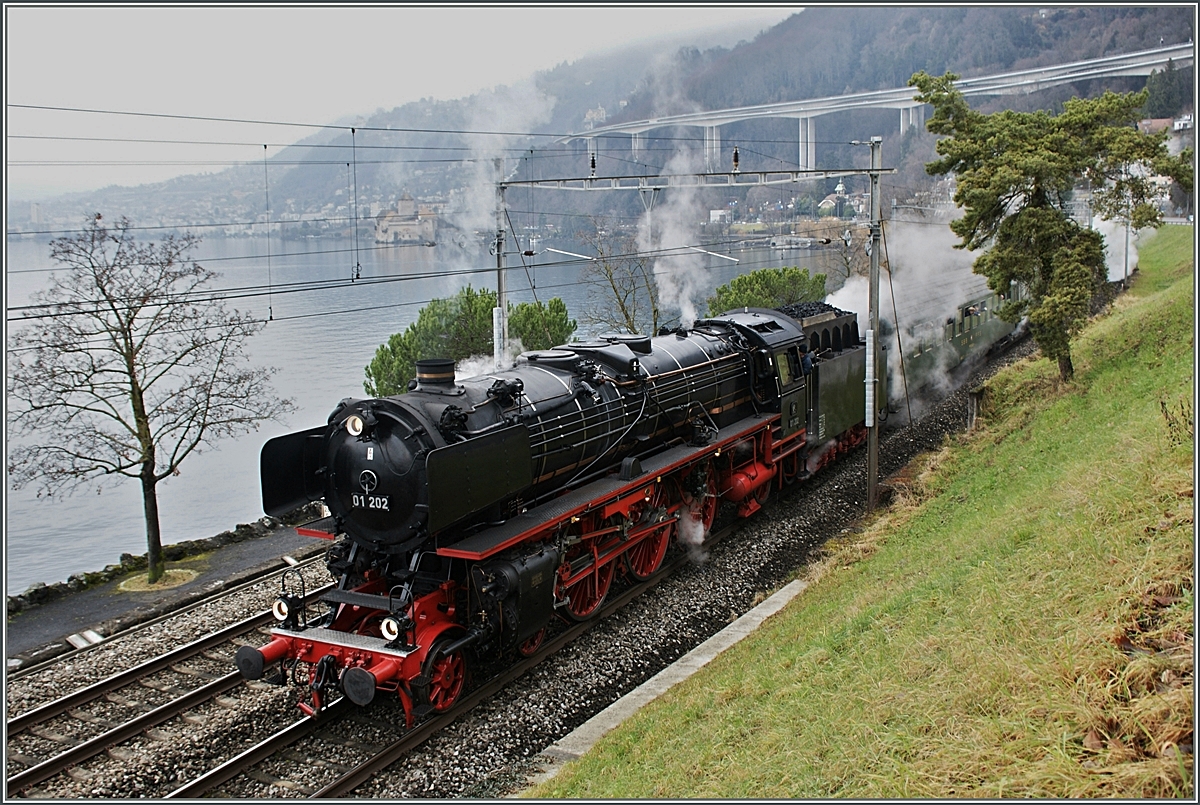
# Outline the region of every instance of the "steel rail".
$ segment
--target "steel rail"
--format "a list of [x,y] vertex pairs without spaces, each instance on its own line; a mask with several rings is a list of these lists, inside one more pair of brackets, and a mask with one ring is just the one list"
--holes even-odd
[[269,580],[272,576],[281,575],[289,570],[306,567],[323,559],[323,552],[300,561],[297,565],[270,569],[254,576],[232,587],[219,591],[188,604],[106,636],[101,642],[74,649],[51,658],[16,669],[6,675],[8,680],[16,680],[64,661],[77,659],[80,655],[97,648],[108,645],[115,640],[125,638],[149,627],[215,602],[227,596],[233,595]]
[[11,795],[44,781],[101,753],[110,747],[137,735],[150,728],[166,722],[180,713],[213,699],[238,685],[241,680],[240,672],[234,671],[132,720],[86,741],[50,759],[17,774],[7,780],[7,793]]
[[[35,725],[94,700],[109,692],[133,683],[141,678],[160,671],[250,631],[273,620],[273,615],[268,611],[252,616],[139,665],[121,672],[15,717],[6,722],[6,736],[7,740]],[[330,584],[315,590],[306,597],[306,601],[313,600],[334,586]]]

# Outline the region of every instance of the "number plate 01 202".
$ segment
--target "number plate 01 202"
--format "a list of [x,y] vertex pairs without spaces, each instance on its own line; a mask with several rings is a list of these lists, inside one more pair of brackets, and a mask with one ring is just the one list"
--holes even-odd
[[385,511],[389,511],[389,497],[387,496],[360,494],[352,494],[352,507],[378,510]]

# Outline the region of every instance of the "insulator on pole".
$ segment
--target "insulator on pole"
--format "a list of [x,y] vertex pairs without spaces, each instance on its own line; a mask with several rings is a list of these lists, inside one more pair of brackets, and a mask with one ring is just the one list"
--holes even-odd
[[739,151],[737,146],[735,146],[733,152],[733,171],[738,173],[739,169]]

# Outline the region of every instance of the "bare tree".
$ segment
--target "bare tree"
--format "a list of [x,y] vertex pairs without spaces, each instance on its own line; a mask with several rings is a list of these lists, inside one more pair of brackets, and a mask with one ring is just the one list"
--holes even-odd
[[588,303],[581,316],[586,323],[613,331],[653,335],[664,321],[658,290],[649,258],[638,253],[635,237],[631,234],[623,234],[601,219],[593,219],[590,228],[577,233],[578,238],[598,255],[584,271],[582,280],[588,287]]
[[51,257],[65,269],[52,275],[49,288],[36,294],[25,315],[36,322],[9,337],[7,391],[12,435],[37,438],[10,450],[8,469],[14,489],[39,480],[41,495],[68,492],[95,478],[101,484],[124,476],[140,480],[144,505],[150,583],[158,581],[164,573],[156,487],[161,480],[175,473],[185,458],[218,438],[252,430],[294,408],[292,401],[277,398],[268,381],[275,369],[246,368],[245,341],[264,325],[247,313],[230,312],[203,287],[216,276],[188,257],[199,241],[195,236],[168,237],[157,244],[138,244],[125,218],[108,230],[97,213],[80,233],[51,241]]
[[811,235],[820,241],[822,248],[817,254],[817,264],[824,273],[831,277],[840,277],[842,282],[853,276],[869,276],[870,258],[865,246],[868,237],[865,229],[858,229],[852,223],[836,219],[831,220],[825,219],[814,225],[810,231]]

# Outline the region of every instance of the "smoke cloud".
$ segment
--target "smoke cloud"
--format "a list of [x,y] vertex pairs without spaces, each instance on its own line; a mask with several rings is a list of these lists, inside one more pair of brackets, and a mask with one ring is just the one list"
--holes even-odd
[[[496,174],[494,160],[500,158],[505,179],[511,179],[519,164],[502,159],[514,148],[524,147],[526,143],[523,135],[487,134],[465,134],[465,139],[471,150],[471,161],[467,163],[472,174],[469,186],[457,201],[457,212],[452,221],[467,232],[495,230]],[[482,92],[472,98],[472,111],[466,128],[479,132],[513,132],[530,131],[550,121],[555,100],[538,89],[532,79],[510,86],[500,86],[490,91]]]
[[[652,262],[652,272],[658,289],[660,305],[669,321],[673,312],[678,311],[681,326],[690,327],[699,316],[698,305],[702,303],[708,286],[702,256],[685,248],[695,244],[697,239],[696,222],[703,219],[706,208],[699,188],[672,188],[661,195],[652,210],[643,216],[638,228],[637,245],[640,252],[660,253]],[[701,110],[699,104],[686,96],[683,82],[687,74],[683,62],[696,54],[681,50],[656,57],[639,91],[650,93],[653,116],[671,115]],[[682,144],[660,171],[663,175],[697,173],[706,170],[703,153]]]
[[691,561],[698,564],[707,560],[709,554],[702,547],[705,536],[705,531],[698,505],[696,510],[689,508],[682,509],[678,523],[677,541],[685,548]]
[[[497,371],[494,355],[474,355],[457,362],[455,368],[455,381],[459,382],[465,379],[488,375]],[[526,351],[519,339],[509,338],[504,354],[505,368],[512,367],[520,354]]]

